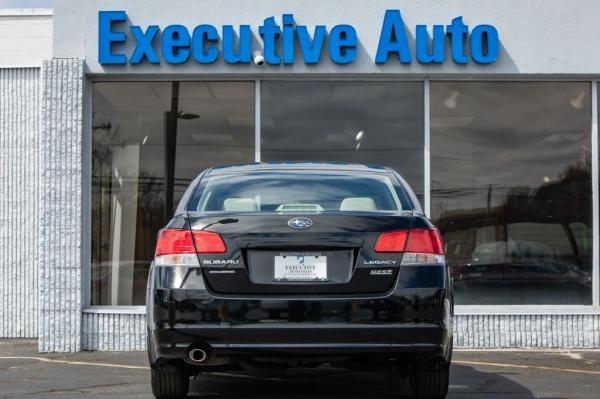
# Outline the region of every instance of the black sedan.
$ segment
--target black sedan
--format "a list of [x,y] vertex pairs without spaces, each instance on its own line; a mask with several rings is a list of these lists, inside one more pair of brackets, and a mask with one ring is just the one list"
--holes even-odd
[[453,296],[440,235],[423,213],[413,191],[398,174],[389,168],[330,163],[273,163],[217,167],[206,170],[191,183],[171,220],[159,233],[155,256],[149,276],[147,302],[148,353],[151,367],[153,392],[157,398],[177,398],[187,395],[190,378],[202,372],[231,371],[267,372],[293,366],[377,369],[390,367],[410,377],[413,395],[419,398],[443,398],[447,394],[452,345]]

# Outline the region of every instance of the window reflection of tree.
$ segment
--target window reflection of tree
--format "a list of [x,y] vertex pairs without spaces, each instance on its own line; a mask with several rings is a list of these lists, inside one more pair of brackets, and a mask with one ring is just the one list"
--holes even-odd
[[[591,249],[591,222],[592,218],[591,189],[591,160],[586,160],[573,163],[567,166],[557,181],[542,184],[532,189],[526,186],[501,187],[437,188],[432,189],[432,197],[441,206],[437,209],[439,216],[435,222],[440,229],[448,244],[447,258],[455,278],[470,280],[474,283],[495,282],[518,282],[530,284],[543,284],[549,281],[561,281],[575,284],[589,291],[592,270]],[[475,192],[481,192],[480,197],[487,197],[487,206],[471,209],[443,210],[444,198],[452,199],[472,197]],[[474,254],[481,245],[488,245],[487,250],[507,251],[497,255],[503,265],[479,264]],[[540,238],[529,242],[514,240],[509,231],[519,224],[533,226]],[[501,203],[494,207],[489,205],[491,190],[504,192]],[[561,242],[561,247],[569,248],[568,253],[560,252],[543,241],[549,234],[552,242]],[[554,253],[552,260],[539,256],[540,246],[548,246]],[[552,226],[559,226],[563,229],[560,236],[553,233],[560,229],[551,229]],[[490,235],[485,235],[484,229],[492,229]],[[489,245],[495,241],[505,245]],[[572,226],[581,226],[575,232]],[[480,236],[484,236],[484,243],[480,242]]]
[[135,253],[136,265],[134,271],[134,282],[132,295],[134,303],[143,304],[145,296],[145,285],[150,266],[154,253],[157,232],[164,224],[164,208],[165,202],[164,179],[165,178],[154,176],[146,169],[140,169],[139,173],[138,190],[138,200],[136,226],[136,238]]
[[110,296],[109,283],[110,275],[103,263],[109,261],[110,241],[110,224],[111,206],[110,195],[112,183],[112,173],[111,169],[114,143],[122,141],[119,127],[112,124],[105,115],[92,114],[92,162],[91,185],[92,191],[91,202],[92,224],[91,240],[92,262],[91,274],[92,290],[91,304],[102,304],[109,300]]

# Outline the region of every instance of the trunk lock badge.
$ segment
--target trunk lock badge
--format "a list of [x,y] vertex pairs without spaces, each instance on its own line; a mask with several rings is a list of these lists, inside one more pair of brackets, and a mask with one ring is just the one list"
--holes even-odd
[[303,229],[310,228],[313,224],[312,220],[302,217],[295,217],[297,218],[293,218],[288,221],[288,225],[292,228],[297,229]]

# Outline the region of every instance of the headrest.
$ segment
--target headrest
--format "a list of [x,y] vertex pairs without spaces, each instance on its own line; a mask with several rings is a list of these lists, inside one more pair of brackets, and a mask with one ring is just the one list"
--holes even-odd
[[223,211],[244,212],[257,212],[258,208],[257,204],[253,198],[226,198],[223,203]]
[[342,211],[372,211],[377,209],[375,202],[372,198],[368,197],[350,197],[346,198],[341,202],[339,210]]

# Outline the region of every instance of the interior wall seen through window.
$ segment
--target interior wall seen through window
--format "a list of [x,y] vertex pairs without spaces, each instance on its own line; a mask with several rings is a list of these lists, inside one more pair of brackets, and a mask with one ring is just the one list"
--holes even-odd
[[215,165],[252,162],[254,158],[254,84],[250,82],[95,82],[93,86],[92,166],[92,240],[91,305],[143,305],[145,301],[145,286],[150,263],[153,257],[157,231],[165,225],[187,186],[205,168]]
[[423,82],[301,81],[262,81],[261,86],[261,160],[266,161],[339,161],[392,167],[407,180],[421,201],[423,200],[424,162],[423,154],[424,138],[424,105]]

